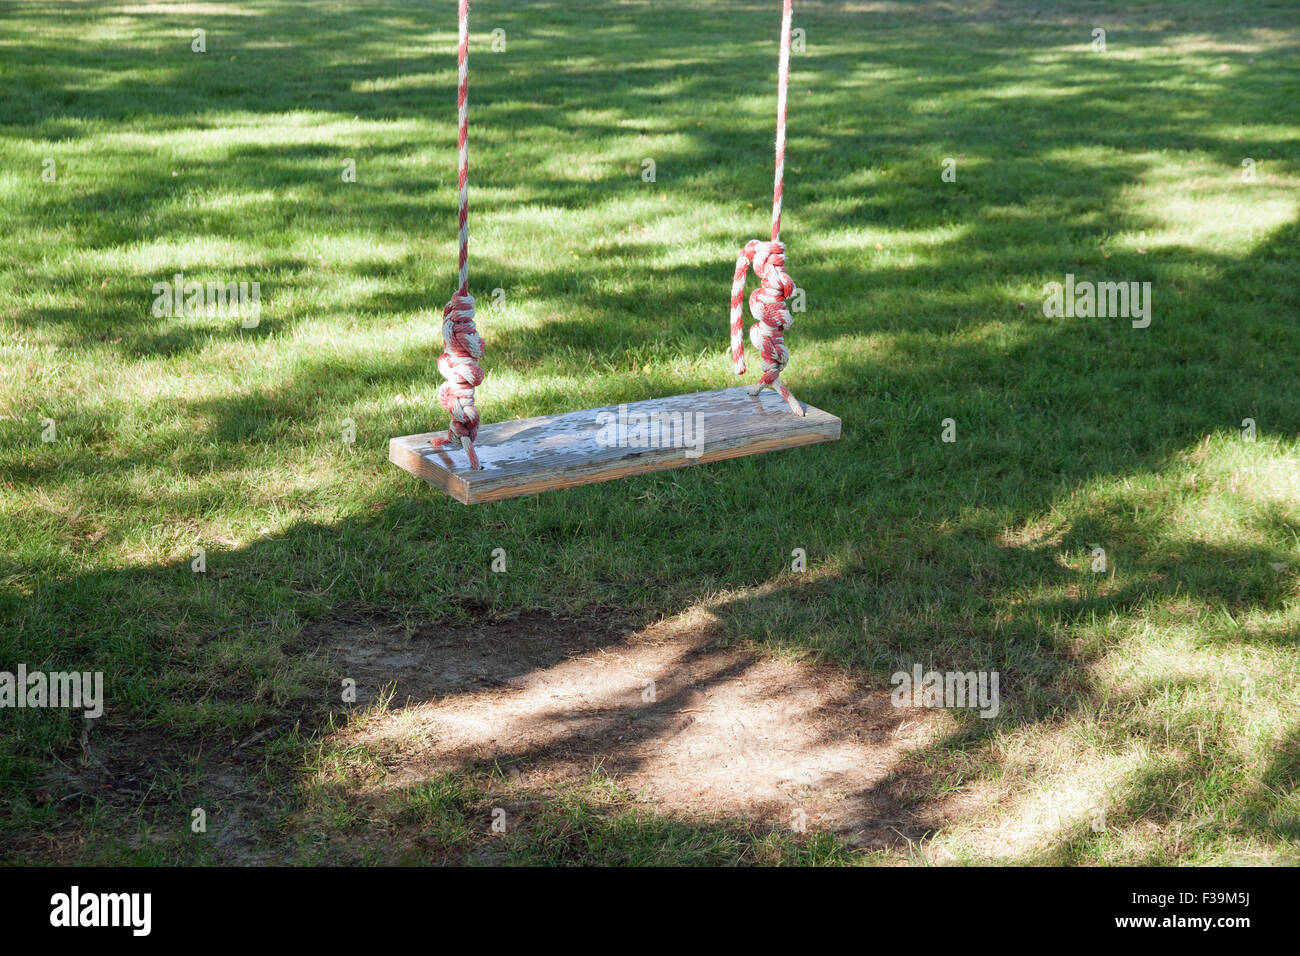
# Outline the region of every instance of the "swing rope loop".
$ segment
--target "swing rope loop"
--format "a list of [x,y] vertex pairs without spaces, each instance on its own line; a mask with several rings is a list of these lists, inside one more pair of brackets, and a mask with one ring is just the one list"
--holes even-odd
[[780,238],[785,155],[789,65],[793,0],[784,0],[780,45],[774,187],[771,241],[752,240],[746,244],[737,260],[733,281],[730,312],[731,352],[734,370],[737,375],[745,374],[743,314],[744,290],[748,270],[752,268],[761,285],[749,297],[750,312],[756,323],[750,329],[750,341],[761,355],[763,372],[757,384],[749,390],[755,396],[764,388],[775,388],[796,415],[805,416],[804,409],[778,377],[791,359],[782,335],[794,324],[785,300],[794,293],[796,285],[785,271],[785,250]]
[[483,382],[484,374],[478,363],[485,349],[475,326],[475,301],[468,288],[468,0],[458,0],[458,142],[459,232],[458,289],[443,310],[443,333],[444,350],[438,361],[439,372],[447,380],[438,390],[438,401],[451,417],[448,434],[431,439],[432,446],[457,445],[466,449],[471,469],[479,470],[481,466],[473,444],[479,430],[480,414],[475,404],[475,387]]

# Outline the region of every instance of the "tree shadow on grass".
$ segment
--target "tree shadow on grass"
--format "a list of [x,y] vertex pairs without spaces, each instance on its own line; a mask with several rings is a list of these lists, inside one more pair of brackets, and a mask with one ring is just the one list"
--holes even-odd
[[[1086,539],[1074,533],[1049,546],[991,546],[985,529],[956,529],[936,534],[932,528],[898,548],[806,583],[788,575],[749,595],[711,604],[720,630],[654,676],[662,694],[648,701],[630,691],[608,703],[559,699],[509,717],[526,731],[509,731],[504,713],[488,720],[495,744],[488,752],[443,753],[440,765],[398,761],[405,787],[447,771],[446,758],[473,769],[484,761],[544,776],[582,752],[604,759],[617,780],[653,771],[645,762],[713,693],[754,683],[762,655],[716,650],[729,636],[811,656],[857,676],[850,690],[817,703],[818,711],[846,709],[855,715],[803,744],[812,750],[837,748],[867,732],[886,741],[924,714],[883,704],[893,674],[913,670],[998,671],[1002,694],[998,720],[959,717],[953,729],[913,748],[889,747],[890,764],[868,788],[844,794],[849,806],[866,809],[860,829],[840,834],[864,846],[902,850],[954,822],[947,769],[1023,727],[1047,731],[1102,706],[1119,715],[1171,692],[1171,686],[1099,681],[1093,672],[1115,648],[1077,646],[1070,627],[1108,616],[1136,620],[1142,609],[1181,603],[1199,611],[1230,605],[1240,614],[1278,609],[1295,596],[1289,579],[1242,581],[1224,569],[1257,569],[1280,555],[1268,548],[1180,545],[1180,555],[1093,588],[1088,570],[1063,568],[1058,556]],[[535,684],[578,657],[613,658],[627,651],[638,617],[611,610],[569,618],[502,613],[462,591],[466,569],[453,541],[418,541],[420,515],[397,501],[378,514],[325,526],[303,525],[244,547],[209,551],[207,575],[196,575],[184,559],[167,567],[95,572],[44,585],[17,608],[9,594],[5,614],[17,627],[16,653],[30,665],[92,667],[106,671],[111,715],[106,740],[112,750],[128,750],[132,724],[176,735],[175,759],[221,750],[260,730],[329,734],[337,714],[338,674],[359,680],[363,704],[393,680],[401,684],[393,713],[404,731],[421,722],[420,708],[461,696],[471,718],[479,695],[494,687]],[[1191,723],[1173,729],[1182,757],[1164,754],[1130,778],[1124,800],[1107,809],[1114,826],[1165,825],[1190,808],[1188,789],[1204,773],[1206,750],[1231,746],[1208,727],[1203,741]],[[1241,812],[1272,821],[1255,834],[1265,844],[1287,840],[1285,745],[1255,800],[1241,800]],[[68,715],[46,712],[25,719],[28,742],[76,738]],[[1103,837],[1072,832],[1025,860],[1078,860]],[[1159,552],[1162,526],[1155,518],[1126,531],[1131,542]],[[221,787],[199,774],[180,802]],[[20,804],[32,786],[19,772],[6,787]],[[86,626],[75,635],[61,626],[71,607]],[[161,795],[151,805],[155,822],[176,809]],[[878,715],[867,721],[854,706],[876,698]],[[1012,599],[1011,583],[1046,599]],[[417,610],[419,588],[427,589],[435,607]],[[612,707],[618,712],[617,736],[602,724]],[[350,662],[331,669],[330,647]],[[789,708],[788,686],[770,702]],[[361,552],[380,539],[387,554]],[[162,756],[151,765],[161,774],[171,766]]]
[[[893,18],[909,25],[873,34],[867,52],[890,79],[863,92],[860,51],[809,49],[803,71],[823,79],[814,92],[818,122],[792,130],[791,246],[850,227],[920,230],[974,223],[967,234],[926,251],[929,261],[907,269],[863,263],[848,274],[832,254],[796,252],[797,274],[817,302],[796,336],[824,336],[822,313],[878,298],[890,303],[885,314],[861,316],[863,329],[899,320],[895,291],[927,315],[959,301],[962,322],[982,321],[997,303],[988,293],[990,269],[1007,284],[1039,284],[1072,266],[1104,267],[1098,256],[1077,257],[1111,233],[1150,225],[1121,202],[1122,192],[1148,168],[1138,156],[1084,165],[1070,151],[1186,150],[1236,168],[1241,147],[1212,125],[1227,110],[1241,122],[1271,120],[1276,89],[1263,69],[1230,74],[1190,93],[1179,85],[1188,65],[1176,55],[1140,61],[1092,56],[1073,50],[1081,41],[1067,16],[1054,31],[1034,33],[1033,44],[1060,57],[1034,65],[1034,81],[1058,87],[1050,94],[1029,92],[1005,63],[1029,44],[1028,35],[991,28],[982,17],[938,8],[847,17],[814,7],[806,14],[829,33]],[[713,38],[724,25],[716,10],[690,11],[667,32],[646,21],[645,10],[513,10],[493,13],[541,37],[581,17],[612,25],[584,32],[586,53],[558,69],[541,40],[521,42],[517,59],[487,57],[475,87],[485,115],[476,152],[475,222],[525,205],[584,210],[607,200],[612,207],[639,188],[639,155],[610,161],[596,177],[562,178],[544,159],[552,134],[582,142],[625,137],[615,118],[602,119],[615,92],[621,114],[673,118],[678,145],[654,146],[666,189],[680,202],[767,194],[767,111],[752,107],[689,123],[703,106],[749,90],[742,63],[767,63],[771,43],[754,36],[717,69]],[[182,179],[170,178],[173,160],[142,155],[104,184],[33,211],[35,226],[61,214],[77,222],[83,244],[109,249],[149,236],[220,235],[234,242],[257,243],[276,222],[335,220],[382,227],[387,235],[449,243],[453,231],[431,232],[430,223],[453,221],[450,132],[450,112],[433,126],[365,147],[367,176],[343,189],[333,166],[342,154],[333,144],[233,145],[216,161],[185,160]],[[179,53],[167,89],[193,91],[191,99],[141,95],[140,106],[110,107],[126,90],[67,90],[50,112],[91,119],[172,109],[187,128],[220,127],[209,111],[229,106],[272,115],[310,106],[341,117],[403,117],[429,124],[428,89],[354,91],[362,78],[399,80],[431,67],[431,57],[329,57],[345,34],[358,51],[397,33],[422,37],[435,25],[450,29],[450,13],[416,6],[394,11],[314,9],[315,25],[306,42],[265,50],[279,69],[319,84],[266,91],[247,62]],[[730,268],[727,254],[707,266],[641,271],[625,265],[653,250],[615,239],[613,268],[599,268],[600,250],[581,265],[521,272],[490,249],[478,249],[487,282],[536,299],[539,310],[562,302],[564,316],[517,348],[502,340],[504,362],[566,348],[574,315],[583,317],[580,346],[608,336],[616,349],[628,314],[654,320],[664,341],[699,348]],[[19,322],[61,325],[69,345],[107,329],[132,330],[147,322],[143,289],[157,277],[114,273],[114,282],[141,289],[139,303],[119,295],[95,304],[103,322],[74,309],[31,309]],[[443,299],[419,269],[393,279],[369,305],[383,312],[438,307]],[[232,188],[293,195],[267,219],[240,208],[194,210],[176,193],[197,196]],[[302,16],[302,8],[270,5],[223,18],[232,30],[275,34]],[[318,283],[302,274],[304,263],[276,255],[269,263],[245,264],[270,289]],[[172,330],[127,337],[142,354],[200,347],[202,335]],[[935,150],[976,142],[951,190],[937,186]],[[30,64],[32,91],[58,89],[48,72],[50,55],[78,62],[79,48],[45,50]],[[1162,21],[1137,19],[1128,27],[1143,44],[1167,42],[1181,34]],[[1012,205],[1034,210],[1008,257],[1006,228],[993,228]],[[597,56],[614,39],[644,46],[645,57],[608,66]],[[426,176],[394,163],[428,149],[445,159]],[[1127,275],[1164,268],[1122,254],[1103,268]],[[691,238],[730,249],[747,238],[711,228]],[[596,293],[596,289],[629,272],[622,293]],[[664,49],[675,51],[672,66],[643,65]],[[140,62],[146,49],[116,51],[123,65]],[[970,23],[977,35],[953,36],[952,22]],[[278,329],[291,329],[301,316],[274,316]],[[537,131],[524,138],[499,135],[514,127]],[[962,94],[946,111],[927,104]],[[1004,127],[1006,142],[987,138],[986,130]],[[965,57],[969,70],[950,70],[954,55]],[[1293,141],[1267,145],[1281,156]]]
[[[844,415],[845,437],[838,445],[658,476],[467,511],[396,480],[378,483],[384,437],[428,429],[428,408],[402,408],[377,420],[355,479],[369,512],[294,526],[266,541],[209,549],[209,576],[193,575],[187,554],[166,565],[61,573],[29,586],[31,567],[0,559],[8,658],[102,668],[130,720],[243,733],[307,708],[296,639],[304,622],[328,620],[354,606],[385,607],[419,626],[516,610],[520,604],[619,606],[633,619],[685,610],[726,589],[769,589],[720,603],[717,613],[734,635],[834,662],[880,688],[910,666],[1001,671],[1008,707],[999,722],[966,720],[859,798],[889,800],[924,820],[963,751],[990,751],[999,731],[1051,726],[1098,704],[1141,706],[1152,687],[1108,688],[1092,670],[1108,649],[1075,645],[1068,628],[1186,602],[1195,614],[1273,614],[1295,599],[1290,578],[1268,568],[1294,559],[1276,543],[1297,532],[1289,512],[1256,510],[1243,543],[1168,542],[1162,520],[1122,493],[1082,515],[1057,542],[998,545],[999,534],[1036,522],[1080,488],[1163,472],[1210,434],[1255,417],[1265,438],[1300,435],[1293,387],[1299,232],[1289,223],[1240,256],[1189,248],[1103,253],[1107,234],[1157,225],[1126,202],[1125,189],[1152,167],[1132,150],[1189,150],[1235,168],[1242,148],[1214,123],[1270,121],[1275,82],[1262,69],[1179,92],[1187,62],[1081,59],[1062,49],[1084,41],[1065,23],[1038,48],[1061,59],[1032,75],[1061,88],[1051,94],[1016,92],[1004,62],[1027,41],[950,36],[960,17],[945,9],[928,39],[889,37],[869,49],[893,78],[864,94],[852,52],[816,55],[795,74],[854,77],[815,92],[820,124],[794,133],[793,271],[814,299],[792,334],[791,383],[801,398]],[[562,137],[613,135],[615,122],[583,118],[607,108],[610,88],[627,94],[621,113],[676,119],[681,143],[660,155],[665,184],[691,197],[765,196],[767,107],[709,118],[701,104],[749,90],[739,71],[713,76],[708,31],[670,67],[584,66],[561,72],[529,102],[514,102],[553,65],[537,54],[513,77],[476,80],[489,124],[479,152],[485,187],[518,195],[475,200],[485,219],[524,203],[576,210],[605,200],[622,227],[638,219],[615,208],[634,172],[612,161],[589,183],[504,157],[519,146],[490,130],[551,124]],[[522,268],[485,249],[484,285],[526,290],[543,319],[527,329],[492,330],[488,364],[565,373],[661,344],[668,357],[721,348],[728,262],[627,267],[661,247],[613,232],[576,266]],[[195,442],[214,445],[174,459],[181,473],[219,464],[218,491],[239,495],[247,470],[310,444],[320,422],[344,419],[356,404],[431,380],[429,349],[304,361],[282,380],[244,394],[188,398],[177,410],[208,423]],[[266,95],[243,65],[186,64],[191,99],[152,105],[159,127],[189,128],[221,108],[272,114],[305,104],[344,117],[426,120],[429,90],[357,92],[356,83],[426,71],[423,56],[321,65],[321,44],[278,52],[302,60],[304,85]],[[187,184],[204,194],[226,184],[303,192],[290,214],[312,221],[341,211],[413,236],[430,235],[429,209],[450,222],[452,193],[413,173],[385,173],[384,188],[338,195],[314,184],[333,173],[328,146],[236,147],[223,162],[189,163]],[[214,329],[149,329],[144,302],[116,281],[101,295],[94,320],[65,305],[28,310],[18,321],[59,328],[62,344],[107,343],[136,358],[199,350]],[[1015,298],[1068,271],[1154,280],[1160,298],[1152,328],[1133,331],[1125,320],[1051,321]],[[56,209],[145,218],[169,232],[210,232],[253,243],[265,222],[195,218],[159,189],[121,179]],[[1139,770],[1119,818],[1163,824],[1192,809],[1179,795],[1205,770],[1189,736],[1178,754]],[[343,271],[383,284],[325,318],[382,317],[442,304],[406,276],[419,262],[368,257]],[[1269,844],[1294,839],[1294,818],[1280,794],[1292,788],[1289,736],[1240,820]],[[39,133],[47,138],[72,119],[138,118],[151,94],[147,85],[131,93],[51,87],[41,101],[67,107]],[[111,480],[152,463],[147,452],[73,462],[21,462],[5,477],[28,486]],[[859,240],[817,248],[817,237],[848,229],[921,230],[957,226],[904,266],[871,255]],[[155,502],[182,521],[211,505],[212,489],[114,487],[117,507]],[[950,193],[936,192],[938,158],[979,128],[1006,129],[1005,142],[985,141]],[[26,714],[16,751],[30,758],[78,735],[67,715]],[[1294,646],[1297,635],[1282,623],[1246,631],[1203,625],[1208,642]],[[792,547],[839,560],[835,574],[805,584],[778,575]],[[1110,554],[1124,573],[1104,585],[1060,559],[1118,539]],[[283,285],[306,284],[297,254],[271,252],[258,268]],[[393,27],[373,12],[328,13],[319,38],[364,17],[372,40]],[[130,222],[86,232],[103,249],[142,235]],[[1063,835],[1051,852],[1080,859],[1102,838]],[[497,581],[484,569],[499,542],[512,550],[510,580]],[[573,392],[542,383],[528,400],[563,411]],[[977,341],[947,335],[1015,317],[1021,324]],[[390,160],[428,145],[415,134],[371,151]],[[727,249],[744,239],[716,226],[692,237]],[[770,73],[770,44],[753,39],[742,56]],[[959,112],[930,109],[927,101],[970,88]],[[428,137],[450,161],[447,116]],[[960,442],[939,444],[939,422],[956,418]],[[1176,40],[1181,27],[1142,30],[1148,43]],[[480,639],[487,653],[506,654],[496,625]],[[799,345],[831,354],[806,372]],[[494,405],[493,418],[525,412],[519,399]],[[615,397],[640,398],[648,384],[630,381]],[[425,31],[423,9],[410,9],[404,26]],[[950,70],[954,52],[974,58],[969,72]],[[593,633],[595,649],[618,640],[612,631]],[[1089,149],[1124,150],[1099,164]],[[771,555],[768,568],[735,550]],[[716,385],[702,375],[681,390]]]

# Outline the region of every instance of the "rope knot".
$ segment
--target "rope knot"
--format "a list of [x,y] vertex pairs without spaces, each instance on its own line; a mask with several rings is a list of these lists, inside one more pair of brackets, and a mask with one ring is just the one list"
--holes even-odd
[[776,389],[798,415],[804,415],[803,409],[778,378],[791,359],[782,335],[794,324],[785,300],[794,294],[796,285],[785,271],[785,246],[779,241],[750,240],[745,246],[737,260],[731,300],[731,352],[735,374],[745,374],[743,310],[745,280],[750,266],[761,283],[748,299],[750,314],[756,320],[749,330],[750,341],[761,355],[763,371],[758,383],[751,391],[754,395],[767,386]]
[[466,292],[457,292],[444,308],[443,319],[444,350],[438,361],[438,370],[446,380],[437,393],[438,401],[451,417],[447,435],[433,439],[433,445],[459,445],[470,453],[471,467],[479,468],[472,443],[477,437],[481,417],[475,403],[475,387],[482,383],[485,375],[476,362],[483,355],[484,347],[475,325],[475,299]]

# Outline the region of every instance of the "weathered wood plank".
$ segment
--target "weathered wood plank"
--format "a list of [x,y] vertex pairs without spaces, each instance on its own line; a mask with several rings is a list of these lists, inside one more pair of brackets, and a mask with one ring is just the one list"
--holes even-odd
[[433,448],[428,441],[440,432],[391,438],[388,455],[393,463],[467,504],[501,499],[838,439],[841,419],[805,404],[806,417],[795,416],[775,392],[767,389],[754,398],[744,386],[554,415],[482,425],[475,446],[483,466],[482,471],[469,470],[463,449]]

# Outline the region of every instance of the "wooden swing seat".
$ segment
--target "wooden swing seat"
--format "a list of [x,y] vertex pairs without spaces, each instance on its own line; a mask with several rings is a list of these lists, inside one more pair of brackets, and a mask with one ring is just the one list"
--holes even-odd
[[730,388],[546,416],[481,425],[475,446],[483,468],[476,471],[469,468],[465,451],[456,446],[433,448],[429,441],[445,431],[391,438],[388,457],[395,464],[466,504],[504,499],[646,473],[836,440],[840,437],[841,419],[805,403],[806,416],[799,416],[770,388],[753,397],[746,386]]

